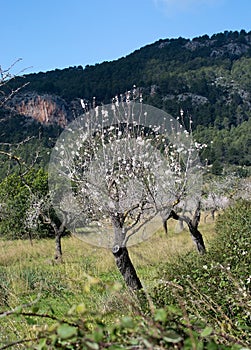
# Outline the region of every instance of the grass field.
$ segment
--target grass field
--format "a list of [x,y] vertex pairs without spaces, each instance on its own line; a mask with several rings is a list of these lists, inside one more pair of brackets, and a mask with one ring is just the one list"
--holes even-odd
[[168,236],[160,229],[149,239],[136,246],[129,247],[130,256],[140,279],[144,287],[145,293],[132,293],[125,287],[110,250],[89,245],[75,237],[64,238],[62,242],[63,260],[60,264],[54,261],[54,240],[34,240],[32,246],[30,241],[0,241],[0,350],[7,349],[51,350],[55,349],[110,350],[132,349],[149,350],[171,349],[186,350],[247,350],[251,344],[250,333],[251,298],[250,294],[251,272],[250,235],[251,219],[250,202],[240,201],[220,214],[216,223],[209,220],[205,225],[202,215],[200,227],[207,249],[207,255],[198,255],[188,230],[178,231],[176,221],[168,221]]
[[[63,263],[57,264],[53,261],[54,245],[54,240],[34,240],[32,246],[29,241],[22,240],[12,241],[0,241],[0,275],[1,279],[0,304],[2,312],[14,308],[18,305],[28,304],[38,301],[41,312],[53,311],[58,317],[63,317],[73,305],[82,304],[91,311],[99,311],[108,322],[127,313],[128,304],[123,302],[121,295],[121,287],[123,293],[127,293],[123,286],[123,281],[115,265],[113,255],[109,250],[89,245],[73,236],[62,239]],[[160,263],[171,261],[179,255],[187,252],[195,248],[190,237],[189,232],[185,230],[179,233],[175,233],[176,222],[170,221],[168,236],[161,231],[153,235],[151,239],[129,249],[132,260],[146,290],[153,288],[158,282],[160,277],[156,269]],[[33,333],[34,325],[30,326],[25,322],[5,318],[3,322],[0,318],[1,331],[0,340],[12,340]],[[214,235],[214,223],[201,225],[201,231],[207,244]]]

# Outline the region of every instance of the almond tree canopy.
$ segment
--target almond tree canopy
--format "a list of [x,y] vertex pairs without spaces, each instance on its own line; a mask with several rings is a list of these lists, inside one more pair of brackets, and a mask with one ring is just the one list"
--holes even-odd
[[[131,101],[97,107],[88,111],[72,123],[68,127],[61,135],[52,153],[49,171],[49,182],[55,208],[60,216],[67,211],[69,215],[68,223],[70,230],[88,242],[100,246],[113,247],[115,243],[121,245],[134,244],[147,238],[161,227],[163,214],[167,215],[177,202],[187,200],[191,207],[191,201],[197,200],[200,193],[202,179],[197,151],[190,136],[176,120],[163,111],[151,106]],[[117,217],[122,219],[123,225],[121,236],[114,234],[114,221]]]

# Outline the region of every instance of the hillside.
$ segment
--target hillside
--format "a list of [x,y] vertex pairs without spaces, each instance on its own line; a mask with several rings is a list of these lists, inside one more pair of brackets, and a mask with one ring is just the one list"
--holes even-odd
[[[137,50],[129,55],[112,62],[105,62],[84,68],[80,66],[28,75],[14,79],[9,86],[10,90],[29,82],[10,102],[8,106],[20,114],[33,117],[40,123],[47,125],[58,124],[63,127],[75,116],[81,114],[79,98],[90,101],[94,95],[98,103],[110,103],[112,97],[131,88],[135,84],[143,91],[144,102],[163,109],[175,117],[179,114],[180,109],[184,109],[185,121],[188,115],[192,115],[195,137],[201,142],[206,142],[209,146],[202,158],[212,164],[215,160],[237,165],[251,165],[250,155],[251,151],[250,127],[251,103],[251,33],[243,31],[218,33],[211,36],[205,35],[191,40],[182,38],[161,40]],[[5,142],[5,136],[11,132],[5,132],[0,135],[0,142]],[[21,127],[17,125],[19,132]]]

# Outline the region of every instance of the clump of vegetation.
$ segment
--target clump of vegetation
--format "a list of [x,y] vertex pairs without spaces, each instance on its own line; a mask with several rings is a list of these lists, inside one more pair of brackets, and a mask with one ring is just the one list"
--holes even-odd
[[180,317],[181,322],[185,322],[193,331],[199,330],[202,325],[206,325],[212,336],[220,344],[240,344],[244,346],[250,346],[251,338],[248,334],[251,326],[250,319],[251,310],[250,287],[251,273],[250,269],[251,255],[249,247],[250,243],[251,211],[251,203],[247,201],[241,201],[227,209],[217,220],[216,229],[217,235],[212,242],[207,255],[198,258],[194,253],[179,257],[172,263],[160,265],[162,276],[160,285],[155,288],[153,298],[158,307],[167,308],[173,307],[182,309]]

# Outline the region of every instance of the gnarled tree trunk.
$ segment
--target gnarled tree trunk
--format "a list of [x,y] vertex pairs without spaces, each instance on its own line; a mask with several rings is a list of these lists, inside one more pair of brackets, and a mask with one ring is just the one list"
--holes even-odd
[[114,255],[116,264],[125,281],[128,288],[135,291],[142,289],[142,285],[138,277],[135,269],[129,255],[128,250],[126,246],[125,239],[125,233],[123,229],[124,221],[124,216],[118,214],[116,215],[112,215],[111,218],[114,230],[114,245],[112,249],[113,255]]
[[61,262],[62,260],[62,253],[61,236],[63,236],[59,233],[58,233],[56,234],[55,235],[55,253],[54,258],[56,261]]
[[65,230],[65,219],[59,226],[59,228],[56,223],[51,219],[50,222],[55,234],[55,252],[54,257],[55,261],[60,262],[62,262],[62,250],[61,239],[63,234]]
[[192,219],[184,215],[178,215],[173,209],[171,212],[168,218],[172,218],[176,220],[181,220],[185,222],[188,226],[193,242],[194,242],[199,253],[202,254],[206,253],[206,250],[204,242],[203,237],[198,228],[198,227],[200,220],[200,203],[199,203],[195,211],[194,215]]
[[138,290],[142,289],[142,285],[138,277],[135,269],[130,258],[127,247],[120,247],[119,245],[115,245],[112,250],[115,260],[117,266],[124,279],[126,284],[130,289],[134,290]]

